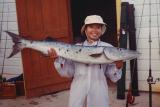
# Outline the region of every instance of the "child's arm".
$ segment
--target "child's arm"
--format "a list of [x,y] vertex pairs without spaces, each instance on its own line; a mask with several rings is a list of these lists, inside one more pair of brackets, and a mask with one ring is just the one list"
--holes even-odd
[[117,64],[112,63],[114,64],[108,64],[106,70],[106,72],[105,72],[108,78],[111,78],[109,79],[113,82],[116,82],[120,79],[122,74],[122,70],[117,68],[116,65]]
[[71,60],[67,60],[61,57],[59,57],[54,61],[54,65],[58,73],[63,77],[67,77],[72,78],[74,76],[75,68],[74,64]]
[[48,56],[49,54],[50,58],[55,59],[54,62],[54,66],[58,73],[63,77],[70,77],[70,78],[74,76],[74,72],[75,68],[74,67],[74,63],[70,60],[68,60],[58,56],[55,50],[51,48],[48,52]]

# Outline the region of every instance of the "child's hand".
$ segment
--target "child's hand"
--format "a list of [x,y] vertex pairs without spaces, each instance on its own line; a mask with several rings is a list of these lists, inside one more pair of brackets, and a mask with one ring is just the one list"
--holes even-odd
[[56,59],[58,56],[56,52],[53,48],[51,48],[48,50],[48,54],[50,58]]
[[117,69],[121,69],[123,66],[123,61],[121,59],[120,61],[116,61],[114,62],[116,65]]

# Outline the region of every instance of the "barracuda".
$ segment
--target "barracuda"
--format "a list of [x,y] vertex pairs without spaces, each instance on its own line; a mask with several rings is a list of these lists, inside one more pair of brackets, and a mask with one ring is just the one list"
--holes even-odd
[[111,63],[115,61],[122,60],[124,61],[133,59],[138,57],[140,53],[136,51],[125,49],[113,47],[101,46],[85,46],[69,44],[61,42],[55,41],[46,41],[48,40],[40,41],[27,40],[23,38],[22,38],[18,35],[11,32],[6,31],[6,32],[12,39],[12,40],[14,43],[12,52],[8,58],[10,58],[16,54],[20,51],[25,48],[30,48],[38,51],[46,55],[48,55],[48,50],[52,48],[56,51],[58,56],[78,62],[89,64],[100,64]]

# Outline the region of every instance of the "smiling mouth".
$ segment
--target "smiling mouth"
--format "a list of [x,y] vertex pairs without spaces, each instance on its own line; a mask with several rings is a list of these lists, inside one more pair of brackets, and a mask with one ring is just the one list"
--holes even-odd
[[96,34],[91,35],[94,37],[98,37],[98,35]]

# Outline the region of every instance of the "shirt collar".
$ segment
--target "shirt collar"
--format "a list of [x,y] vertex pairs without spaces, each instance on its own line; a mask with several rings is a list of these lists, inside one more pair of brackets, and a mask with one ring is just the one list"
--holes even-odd
[[91,44],[90,45],[86,39],[83,44],[85,46],[98,46],[100,39],[96,41]]

